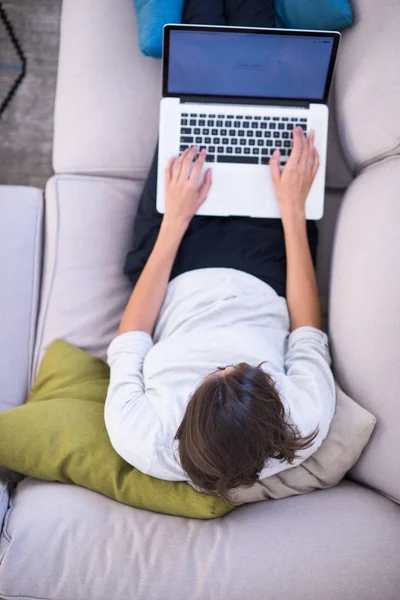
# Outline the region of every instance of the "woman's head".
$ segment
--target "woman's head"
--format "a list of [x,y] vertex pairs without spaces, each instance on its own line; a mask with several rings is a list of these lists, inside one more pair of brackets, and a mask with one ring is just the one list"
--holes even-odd
[[229,491],[235,488],[252,485],[257,482],[259,474],[264,467],[266,460],[274,458],[284,460],[290,463],[296,458],[298,451],[309,447],[317,435],[317,431],[303,439],[294,427],[286,423],[284,406],[270,376],[259,367],[252,367],[244,362],[235,366],[219,370],[206,378],[192,396],[176,436],[179,441],[179,456],[182,467],[194,485],[207,493],[218,495],[229,501]]

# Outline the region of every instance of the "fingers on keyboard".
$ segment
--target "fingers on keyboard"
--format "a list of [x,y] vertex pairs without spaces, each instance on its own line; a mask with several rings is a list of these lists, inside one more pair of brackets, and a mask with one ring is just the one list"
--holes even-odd
[[269,164],[269,160],[276,148],[280,150],[282,167],[286,163],[291,153],[293,132],[295,128],[299,126],[307,133],[307,119],[303,117],[264,116],[211,114],[182,113],[180,121],[180,153],[194,144],[207,150],[207,162],[262,165]]

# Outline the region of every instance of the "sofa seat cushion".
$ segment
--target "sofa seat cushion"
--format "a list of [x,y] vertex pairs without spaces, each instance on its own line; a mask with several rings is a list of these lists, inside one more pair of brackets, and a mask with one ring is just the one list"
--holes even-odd
[[62,338],[105,360],[107,347],[117,332],[121,316],[130,295],[130,283],[122,273],[126,253],[131,246],[133,225],[142,186],[139,182],[124,180],[93,178],[82,176],[59,176],[51,179],[46,186],[46,203],[44,260],[42,289],[35,352],[34,377],[46,347],[56,338]]
[[392,600],[398,597],[398,558],[400,551],[400,512],[398,506],[375,493],[346,481],[336,488],[305,496],[242,507],[222,519],[204,522],[150,513],[122,505],[84,489],[56,483],[45,483],[28,479],[18,486],[0,543],[0,553],[3,557],[0,568],[0,596],[4,598],[39,598],[43,600],[163,600],[167,599],[182,600],[242,600],[247,597],[253,600],[306,598],[310,600],[336,600],[340,597],[368,600]]
[[377,417],[377,425],[369,444],[360,460],[351,472],[352,477],[381,491],[400,503],[400,397],[400,238],[399,234],[400,212],[399,194],[400,184],[400,157],[388,159],[364,171],[349,188],[342,203],[335,236],[332,263],[330,306],[330,335],[335,373],[339,384],[344,391]]
[[352,0],[355,17],[355,24],[343,33],[336,74],[336,98],[339,132],[348,162],[352,170],[357,170],[385,156],[400,153],[400,123],[398,116],[400,101],[400,79],[398,75],[398,58],[400,54],[399,15],[399,5],[397,0]]
[[35,188],[12,186],[0,186],[0,286],[0,412],[21,404],[26,400],[30,385],[39,294],[42,257],[43,211],[43,192]]

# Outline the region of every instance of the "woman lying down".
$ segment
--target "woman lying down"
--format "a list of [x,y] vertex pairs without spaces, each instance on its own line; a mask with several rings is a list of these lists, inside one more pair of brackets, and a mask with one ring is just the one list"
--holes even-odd
[[313,131],[306,139],[301,128],[294,130],[293,152],[282,172],[278,150],[269,163],[275,194],[281,210],[281,220],[232,217],[194,217],[212,187],[212,173],[209,169],[202,181],[200,175],[206,157],[204,150],[191,168],[197,149],[191,148],[169,162],[166,171],[166,212],[161,216],[156,210],[156,186],[157,162],[155,158],[141,198],[134,233],[134,248],[127,256],[125,270],[134,286],[117,335],[107,352],[111,375],[105,410],[105,422],[112,445],[126,461],[144,473],[165,480],[190,482],[199,490],[229,500],[230,490],[255,484],[258,480],[298,465],[316,451],[327,434],[335,409],[335,394],[327,337],[321,330],[321,317],[314,266],[317,239],[315,223],[305,220],[305,201],[319,165]]

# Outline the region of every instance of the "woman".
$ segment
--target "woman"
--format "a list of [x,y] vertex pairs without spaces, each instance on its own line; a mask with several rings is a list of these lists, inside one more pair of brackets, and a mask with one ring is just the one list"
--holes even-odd
[[176,159],[172,158],[166,168],[166,211],[163,217],[155,211],[156,175],[157,169],[155,160],[142,197],[135,225],[135,247],[127,258],[125,269],[135,286],[120,324],[119,335],[110,345],[108,353],[111,375],[105,411],[106,426],[114,448],[125,460],[143,472],[161,479],[189,481],[200,490],[229,499],[231,490],[256,483],[260,479],[299,464],[316,451],[327,434],[335,410],[335,388],[331,371],[327,336],[322,332],[318,293],[312,255],[316,247],[315,224],[306,224],[305,201],[319,165],[312,131],[307,140],[300,127],[293,132],[293,150],[285,168],[281,172],[279,150],[275,151],[270,164],[270,171],[281,212],[281,221],[265,219],[195,217],[196,212],[206,198],[212,184],[211,169],[201,181],[200,174],[206,158],[203,151],[192,168],[197,149],[189,149]]

